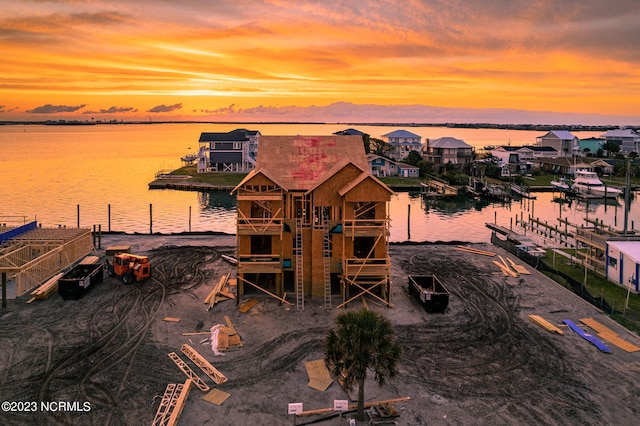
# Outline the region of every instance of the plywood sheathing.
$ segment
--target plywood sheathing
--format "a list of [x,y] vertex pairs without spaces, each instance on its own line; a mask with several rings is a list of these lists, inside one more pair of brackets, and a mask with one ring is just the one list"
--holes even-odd
[[556,333],[564,336],[564,332],[559,328],[554,325],[540,316],[536,315],[528,315],[529,319],[536,324],[548,331],[552,333]]
[[308,386],[319,391],[323,392],[331,385],[333,381],[323,359],[305,362],[307,373],[309,379]]
[[225,392],[218,389],[213,389],[208,393],[201,398],[206,401],[214,404],[220,406],[224,401],[230,397],[230,394]]

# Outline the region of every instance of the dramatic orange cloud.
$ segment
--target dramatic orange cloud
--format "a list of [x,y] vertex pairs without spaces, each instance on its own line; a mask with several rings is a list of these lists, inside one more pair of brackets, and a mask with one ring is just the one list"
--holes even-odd
[[[442,108],[451,108],[450,121],[471,121],[484,117],[496,122],[569,120],[586,124],[639,124],[640,55],[635,42],[640,39],[640,3],[634,0],[557,1],[499,0],[486,3],[461,0],[397,0],[360,2],[318,1],[235,1],[185,0],[174,2],[158,0],[61,0],[46,2],[35,0],[6,0],[0,10],[0,60],[4,66],[0,79],[0,120],[94,119],[145,120],[150,116],[168,120],[308,120],[311,115],[318,121],[342,120],[381,121],[404,110],[408,121],[433,121],[447,116]],[[376,110],[381,115],[371,116],[372,106],[388,107]]]

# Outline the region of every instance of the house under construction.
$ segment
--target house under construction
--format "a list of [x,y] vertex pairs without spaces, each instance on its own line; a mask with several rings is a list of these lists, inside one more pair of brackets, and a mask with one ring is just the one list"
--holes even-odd
[[16,227],[0,226],[0,275],[2,279],[3,301],[5,297],[7,285],[15,286],[15,293],[16,297],[24,294],[57,273],[73,264],[93,250],[93,242],[90,229],[78,228],[42,228],[34,221]]
[[262,136],[256,166],[234,190],[237,195],[237,218],[238,254],[237,273],[239,294],[259,289],[281,297],[294,294],[297,309],[304,309],[306,297],[323,298],[325,308],[331,308],[331,294],[342,294],[341,308],[360,296],[372,297],[390,307],[390,261],[388,251],[389,221],[388,207],[392,191],[383,183],[369,173],[363,143],[361,136]]

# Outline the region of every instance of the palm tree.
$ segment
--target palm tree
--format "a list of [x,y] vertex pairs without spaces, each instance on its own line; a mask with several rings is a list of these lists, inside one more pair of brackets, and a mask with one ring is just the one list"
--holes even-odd
[[357,382],[358,386],[358,395],[357,414],[358,420],[364,420],[364,385],[368,369],[372,370],[375,376],[375,380],[380,386],[384,385],[387,376],[392,377],[397,373],[397,365],[400,355],[400,347],[396,341],[393,327],[390,321],[376,312],[363,309],[359,311],[352,311],[339,315],[336,319],[336,329],[328,331],[325,340],[325,359],[330,366],[333,374],[342,379],[342,385],[348,393]]

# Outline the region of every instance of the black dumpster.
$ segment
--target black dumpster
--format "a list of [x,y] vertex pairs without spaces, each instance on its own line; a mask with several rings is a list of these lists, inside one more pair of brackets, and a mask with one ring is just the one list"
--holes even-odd
[[408,285],[409,293],[417,298],[423,306],[426,311],[430,313],[444,313],[449,303],[449,293],[445,286],[443,285],[435,275],[421,275],[419,276],[409,276],[409,281]]
[[98,264],[80,265],[75,266],[59,279],[58,284],[58,294],[64,299],[79,299],[85,291],[91,286],[103,281],[103,263]]

